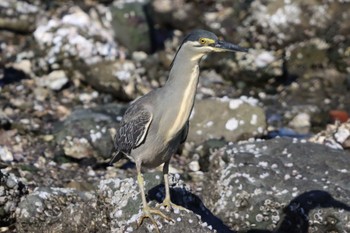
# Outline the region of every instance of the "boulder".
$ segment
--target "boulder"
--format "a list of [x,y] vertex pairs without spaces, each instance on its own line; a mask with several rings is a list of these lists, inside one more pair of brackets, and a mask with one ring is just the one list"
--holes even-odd
[[349,204],[350,188],[348,181],[350,157],[348,152],[332,149],[322,145],[310,143],[305,140],[287,139],[279,138],[266,141],[244,142],[225,147],[211,157],[211,166],[208,173],[206,190],[212,190],[208,192],[203,192],[204,201],[210,210],[233,230],[242,231],[257,229],[278,232],[327,232],[331,230],[338,232],[349,231],[350,208]]
[[[22,199],[16,210],[17,221],[16,224],[16,229],[18,233],[27,232],[107,232],[154,232],[154,226],[146,219],[139,229],[136,223],[142,212],[141,197],[140,199],[137,183],[133,178],[121,179],[113,179],[101,180],[96,192],[81,192],[74,189],[58,188],[36,188],[33,192]],[[176,203],[184,206],[197,212],[180,210],[176,209],[171,212],[166,212],[163,208],[161,211],[172,218],[175,222],[168,222],[155,216],[158,226],[162,232],[203,232],[212,232],[213,227],[217,227],[221,224],[223,229],[223,224],[217,218],[214,226],[202,221],[198,214],[202,215],[203,219],[210,217],[210,215],[199,199],[189,192],[187,187],[183,186],[177,177],[173,176],[171,180],[172,192]],[[159,184],[162,177],[160,173],[145,174],[146,192],[150,200],[161,201],[164,197],[164,188]],[[153,201],[149,203],[151,207],[160,208],[155,206]]]
[[209,139],[214,139],[223,138],[227,141],[236,141],[253,137],[259,137],[264,133],[266,126],[264,110],[257,105],[257,99],[242,97],[240,99],[218,98],[210,98],[196,101],[190,120],[190,128],[187,141],[192,141],[199,144]]
[[118,121],[126,109],[124,105],[118,104],[109,104],[89,109],[77,108],[62,122],[57,123],[54,129],[53,135],[55,136],[56,143],[61,146],[67,156],[78,159],[93,157],[97,159],[105,159],[110,157],[110,153],[113,146],[112,138],[109,132],[109,128],[116,128],[118,124]]

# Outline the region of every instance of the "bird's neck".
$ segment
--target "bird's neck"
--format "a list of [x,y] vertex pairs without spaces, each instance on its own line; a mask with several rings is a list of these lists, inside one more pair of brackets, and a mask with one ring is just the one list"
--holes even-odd
[[[187,91],[185,89],[190,89],[194,92],[193,95],[195,94],[196,88],[198,82],[199,72],[199,62],[203,55],[199,54],[196,56],[191,56],[191,52],[185,48],[181,48],[176,55],[172,64],[168,79],[164,87],[168,89],[169,93],[174,91],[170,91],[176,89],[176,94],[180,95]],[[187,58],[182,60],[181,57]],[[189,57],[193,57],[190,60]]]
[[167,105],[172,106],[166,113],[167,124],[171,126],[166,133],[166,138],[170,140],[180,133],[189,117],[191,113],[194,103],[195,95],[197,87],[199,75],[199,63],[200,57],[192,59],[180,59],[178,58],[185,57],[183,58],[190,57],[185,54],[181,54],[182,52],[186,53],[186,51],[180,50],[175,58],[167,81],[163,88],[165,92],[164,99]]

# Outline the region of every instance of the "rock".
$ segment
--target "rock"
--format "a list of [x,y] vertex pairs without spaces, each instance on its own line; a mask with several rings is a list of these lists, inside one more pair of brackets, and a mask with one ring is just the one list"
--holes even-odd
[[177,29],[184,30],[188,30],[194,28],[198,25],[200,25],[200,19],[203,19],[203,10],[205,4],[196,4],[196,2],[189,2],[181,0],[175,2],[170,0],[156,0],[151,2],[152,12],[153,18],[156,24],[163,26],[169,26]]
[[[135,223],[142,214],[141,203],[137,183],[132,179],[118,180],[120,179],[110,179],[101,182],[99,188],[100,195],[108,207],[108,211],[112,220],[111,223],[111,232],[150,232],[154,231],[153,225],[147,219],[139,229],[136,229]],[[161,232],[172,232],[174,228],[183,232],[211,232],[209,226],[200,221],[197,215],[191,212],[175,210],[172,212],[168,212],[164,210],[160,210],[170,217],[175,220],[175,223],[170,223],[157,217],[155,218],[159,226]],[[144,176],[146,184],[146,192],[151,200],[163,201],[164,196],[164,188],[159,188],[159,184],[162,179],[161,173],[149,173]],[[192,194],[188,192],[184,185],[179,182],[174,176],[170,176],[171,185],[176,192],[172,192],[175,194],[175,203],[180,204],[188,208],[188,205],[200,204],[193,200]],[[154,207],[154,203],[150,203],[150,207]]]
[[109,128],[116,128],[118,124],[117,121],[122,115],[126,108],[124,105],[116,104],[107,104],[90,109],[83,109],[77,108],[61,123],[56,124],[53,135],[55,136],[56,143],[62,147],[67,155],[78,159],[92,157],[99,159],[105,159],[110,157],[110,153],[113,146],[111,137],[108,131]]
[[11,173],[7,173],[0,169],[0,224],[2,227],[9,226],[15,222],[15,211],[17,206],[20,201],[20,198],[28,193],[26,186],[20,181],[18,179],[15,175]]
[[289,123],[289,125],[299,133],[309,133],[309,132],[311,125],[310,119],[310,115],[306,113],[298,113]]
[[0,110],[0,126],[1,128],[5,128],[9,127],[12,123],[13,122],[12,119],[11,120],[8,116],[8,114],[1,109]]
[[79,159],[91,157],[93,156],[93,148],[89,143],[87,139],[83,138],[73,138],[73,140],[69,140],[70,138],[71,137],[67,137],[67,140],[63,140],[63,142],[61,142],[63,145],[64,154],[67,156],[77,159]]
[[56,91],[61,90],[64,85],[67,84],[68,80],[68,79],[64,71],[62,70],[55,70],[57,71],[53,71],[46,76],[48,77],[45,77],[41,78],[43,82],[43,85],[48,87],[52,90]]
[[2,1],[0,4],[0,29],[4,30],[3,29],[21,33],[30,33],[34,31],[36,27],[36,23],[37,17],[40,12],[40,8],[38,2],[33,1],[33,2],[20,1],[12,0]]
[[334,149],[350,149],[350,121],[345,122],[340,124],[336,122],[335,124],[328,125],[326,129],[318,133],[309,139],[310,143],[311,142],[322,144]]
[[113,33],[110,22],[110,13],[108,8],[102,5],[95,8],[90,8],[88,13],[84,11],[78,6],[67,4],[62,4],[57,11],[62,13],[54,16],[49,15],[43,15],[34,33],[34,37],[41,51],[40,58],[37,62],[41,65],[36,67],[37,72],[52,70],[63,69],[67,71],[74,70],[76,63],[92,64],[106,60],[114,60],[119,57],[118,46],[114,40]]
[[122,44],[131,52],[135,51],[140,50],[147,52],[151,52],[151,42],[149,28],[148,24],[147,19],[145,8],[147,1],[119,1],[118,3],[114,4],[110,7],[111,15],[111,24],[115,32],[115,36],[116,40]]
[[32,75],[32,65],[30,60],[26,59],[19,61],[10,65],[12,67],[17,70],[19,70],[23,72],[27,75],[30,76]]
[[96,195],[90,192],[80,192],[73,189],[55,188],[43,188],[37,188],[20,202],[16,210],[16,229],[18,233],[51,232],[108,232],[106,213],[99,210],[98,201]]
[[257,100],[241,97],[240,99],[218,98],[214,98],[199,100],[196,101],[190,120],[190,128],[187,140],[195,142],[199,144],[208,139],[223,138],[227,141],[236,141],[242,139],[246,139],[257,136],[261,136],[264,132],[266,125],[264,111],[256,105]]
[[13,159],[13,155],[11,151],[9,151],[9,149],[5,146],[0,146],[0,159],[4,162],[9,162],[13,161],[14,157]]
[[[136,230],[136,222],[141,215],[142,211],[141,206],[141,201],[136,181],[130,178],[124,179],[113,179],[101,180],[96,192],[83,192],[72,189],[56,188],[36,188],[33,192],[22,199],[16,210],[17,221],[16,222],[16,229],[18,233],[43,231],[52,232],[150,232],[154,231],[152,224],[146,218],[140,228]],[[220,221],[212,217],[199,199],[189,192],[187,187],[183,186],[176,176],[170,176],[171,180],[172,192],[177,203],[196,211],[197,212],[175,210],[171,212],[162,211],[176,221],[174,223],[166,222],[155,216],[155,218],[162,232],[174,232],[174,229],[184,232],[212,232],[211,229],[226,229],[222,223],[220,228]],[[161,180],[161,173],[145,174],[146,188],[146,192],[151,200],[158,200],[164,198],[164,189],[158,186]],[[216,221],[215,225],[211,226],[207,223],[203,223],[197,214],[201,214],[204,219],[210,217]],[[149,204],[154,208],[154,201]]]
[[97,90],[104,93],[108,93],[119,99],[129,101],[135,98],[140,95],[144,94],[149,91],[148,83],[141,79],[139,71],[133,62],[128,60],[122,61],[105,61],[99,62],[95,64],[87,66],[83,65],[79,68],[84,76],[85,81]]
[[[286,139],[280,138],[266,141],[246,142],[229,145],[211,156],[211,165],[207,178],[207,189],[212,192],[203,192],[204,201],[213,212],[218,217],[233,230],[242,231],[253,229],[251,228],[279,232],[304,232],[306,225],[311,232],[326,232],[331,229],[340,232],[350,230],[348,222],[350,215],[350,208],[349,204],[350,188],[348,184],[348,170],[347,165],[350,161],[350,157],[348,152],[331,149],[325,146],[306,142],[306,140]],[[328,223],[328,219],[334,219]]]

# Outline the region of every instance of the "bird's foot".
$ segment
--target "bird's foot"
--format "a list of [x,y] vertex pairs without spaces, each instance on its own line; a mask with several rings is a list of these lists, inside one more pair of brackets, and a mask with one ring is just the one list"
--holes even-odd
[[158,233],[160,232],[158,227],[157,223],[152,215],[153,214],[158,215],[164,219],[168,220],[166,221],[170,221],[174,222],[174,220],[163,213],[159,210],[150,208],[149,206],[143,208],[143,214],[139,219],[137,223],[137,228],[139,228],[142,224],[145,218],[149,218],[154,226],[156,230]]
[[181,210],[185,210],[184,211],[188,212],[189,210],[181,206],[177,205],[172,202],[171,202],[170,198],[165,198],[161,204],[159,205],[166,207],[164,208],[168,211],[175,209],[174,208]]

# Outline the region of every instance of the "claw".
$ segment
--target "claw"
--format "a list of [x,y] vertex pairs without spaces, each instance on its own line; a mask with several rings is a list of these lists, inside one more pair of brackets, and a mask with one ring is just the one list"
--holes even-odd
[[153,217],[152,214],[154,214],[158,215],[164,219],[168,220],[166,221],[170,221],[174,222],[174,220],[163,213],[159,210],[150,208],[151,207],[146,207],[144,208],[143,209],[143,214],[139,219],[137,222],[137,228],[139,228],[142,224],[145,218],[149,218],[154,226],[157,232],[158,233],[160,233],[157,223]]
[[181,206],[177,205],[172,202],[171,202],[170,198],[165,198],[161,204],[160,205],[165,207],[165,208],[167,211],[174,210],[174,208],[181,210],[186,211],[188,212],[189,210]]

